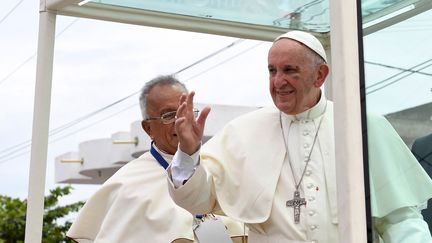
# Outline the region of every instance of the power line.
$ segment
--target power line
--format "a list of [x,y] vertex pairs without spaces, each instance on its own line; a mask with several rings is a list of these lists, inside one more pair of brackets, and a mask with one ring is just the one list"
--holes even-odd
[[[366,94],[367,95],[371,94],[382,89],[391,85],[413,74],[412,72],[409,73],[399,78],[385,84],[373,90],[367,91]],[[399,73],[381,81],[370,86],[366,87],[366,89],[373,87],[371,86],[375,86],[378,84],[382,84],[382,83],[402,74],[407,72],[408,71],[403,71]],[[418,70],[422,70],[432,66],[432,63],[418,69]],[[424,64],[432,60],[432,59],[427,60],[427,61],[417,65],[415,66],[419,66]]]
[[13,13],[16,9],[24,0],[20,0],[5,16],[0,20],[0,25],[8,16],[9,18],[9,15]]
[[[120,103],[125,100],[139,93],[139,91],[137,91],[110,104],[87,114],[73,121],[60,126],[50,131],[49,132],[49,136],[52,136],[57,134],[67,129],[68,128],[73,126],[103,111],[108,109],[113,106]],[[1,151],[0,150],[1,157],[0,155],[0,159],[7,157],[26,148],[28,148],[31,144],[31,139],[30,139],[15,145],[7,148]]]
[[[400,81],[401,80],[413,74],[411,73],[410,73],[406,75],[393,81],[386,84],[374,90],[372,90],[368,92],[365,93],[368,95],[380,90],[393,84]],[[421,69],[420,70],[427,68],[431,66],[432,66],[432,64],[430,64]]]
[[411,28],[407,29],[393,30],[385,30],[373,33],[376,34],[383,34],[394,33],[411,32],[418,32],[418,33],[422,32],[431,31],[432,29],[432,28],[429,28],[426,27],[422,28]]
[[20,64],[11,72],[7,75],[1,80],[0,81],[0,85],[8,79],[14,74],[18,71],[26,64],[32,60],[36,55],[36,53],[33,54],[33,55],[29,57]]
[[179,70],[172,74],[177,74],[194,66],[216,55],[238,44],[244,41],[244,39],[239,39],[226,46],[225,47],[218,50],[217,51],[210,54],[189,65]]
[[[21,69],[21,68],[35,57],[36,57],[37,53],[38,52],[34,52],[33,54],[21,63],[13,70],[2,79],[0,81],[0,85],[10,78],[11,76]],[[57,34],[56,34],[55,38],[59,37],[61,35],[74,24],[80,19],[76,18]]]
[[[53,135],[66,129],[76,124],[97,114],[115,105],[120,103],[137,94],[142,90],[138,90],[106,106],[96,110],[88,114],[73,121],[63,125],[53,130]],[[193,63],[183,68],[182,68],[172,74],[178,74],[197,65],[198,64],[209,59],[218,54],[242,42],[243,40],[244,39],[239,39],[222,48],[215,51]]]
[[[49,132],[49,136],[57,134],[97,114],[108,109],[113,106],[120,103],[137,94],[141,91],[139,90],[103,107],[89,113],[71,122],[69,122],[54,129]],[[28,140],[0,151],[1,156],[0,157],[0,163],[11,159],[25,154],[29,152],[21,153],[13,157],[5,158],[12,155],[24,149],[28,148],[31,144],[31,139]],[[237,40],[222,48],[215,51],[193,63],[184,67],[173,73],[177,74],[191,68],[196,65],[226,50],[235,46],[243,41],[243,39],[237,39]]]
[[[65,135],[50,142],[54,143],[59,140],[63,139],[81,131],[90,127],[106,120],[117,115],[138,105],[140,103],[136,103],[123,109],[109,116],[99,120],[85,127],[81,128],[80,129]],[[242,55],[247,52],[253,49],[262,44],[262,42],[261,42],[227,59],[213,66],[185,81],[186,82],[195,77],[199,76],[204,73],[209,71],[214,68],[235,58]],[[236,45],[242,41],[244,39],[240,39],[227,46],[229,46]],[[204,60],[213,56],[215,55],[210,54],[205,58],[199,59],[204,61]],[[175,72],[175,74],[177,74],[187,69],[187,68],[184,68],[179,71]],[[219,53],[227,47],[223,48],[216,52]],[[199,63],[200,62],[195,62],[194,65]],[[189,65],[188,68],[190,67],[193,65]],[[137,91],[134,95],[138,93]]]
[[122,98],[103,107],[89,113],[73,121],[56,128],[51,131],[50,130],[50,135],[54,135],[72,126],[97,114],[114,106],[115,105],[120,103],[135,95],[139,93],[141,91],[137,91]]
[[[73,126],[115,105],[120,103],[125,100],[137,94],[139,91],[133,93],[110,104],[88,114],[73,121],[56,128],[50,131],[50,136],[54,135],[63,131],[68,128]],[[186,70],[234,46],[238,44],[244,40],[238,39],[232,43],[214,52],[183,68],[173,74],[177,74]],[[15,148],[14,150],[0,157],[0,158],[4,158],[15,153],[20,151],[26,148],[31,145],[31,140],[29,140],[0,151],[0,154],[5,152],[11,149]],[[241,55],[263,43],[258,43],[258,44],[219,63],[191,77],[186,80],[187,81],[201,75],[206,72]],[[401,78],[388,84],[367,93],[368,94],[375,92],[383,88],[396,82],[401,79],[407,77],[405,76]],[[411,69],[430,61],[430,60],[427,61],[415,66],[410,69],[403,69],[402,73],[407,71],[414,72],[423,73]],[[90,125],[91,126],[98,123],[103,121],[119,113],[115,114]],[[370,88],[387,80],[391,78],[388,78],[366,88]],[[87,127],[68,134],[63,137],[67,137],[80,131]],[[28,150],[27,152],[16,155],[20,156],[29,152]],[[63,138],[62,137],[52,141],[54,142]],[[432,65],[432,64],[421,69],[421,70]],[[14,157],[6,159],[7,160],[14,158]],[[376,63],[368,62],[372,64]],[[5,160],[1,160],[2,163]]]
[[0,159],[7,158],[5,157],[12,156],[17,153],[23,150],[28,148],[31,144],[31,140],[27,140],[29,141],[26,141],[17,145],[10,147],[12,149],[9,151],[6,149],[2,151],[7,151],[8,152],[1,155],[3,156],[0,156]]
[[[402,71],[385,79],[371,85],[367,87],[365,88],[368,89],[369,89],[381,84],[385,82],[402,74],[406,72],[407,71]],[[428,59],[430,60],[427,60],[408,69],[409,70],[413,70],[411,69],[417,68],[427,63],[432,60],[432,59]]]
[[393,69],[400,70],[405,72],[409,72],[417,74],[420,74],[428,76],[432,76],[432,73],[428,73],[422,72],[416,70],[408,69],[403,68],[390,65],[379,63],[367,61],[365,61],[365,63],[373,65],[380,66]]
[[62,136],[51,141],[51,143],[57,142],[58,141],[75,134],[79,132],[89,128],[97,124],[115,116],[138,105],[139,105],[139,103],[135,103],[135,104],[128,106],[125,108],[104,118],[90,124],[79,129]]
[[[10,154],[12,154],[26,148],[31,145],[31,139],[26,141],[25,141],[7,148],[0,151],[0,154],[7,153],[1,156],[2,158]],[[34,54],[29,57],[20,64],[11,72],[7,75],[0,81],[0,85],[13,75],[15,73],[19,70],[36,56],[36,51]],[[78,21],[78,17],[72,21],[55,36],[55,38],[59,37],[62,34],[74,24]],[[15,9],[23,0],[22,0],[13,8]],[[55,132],[55,128],[53,132]]]
[[[185,80],[184,82],[186,82],[198,76],[202,75],[202,74],[211,70],[218,66],[219,66],[237,57],[242,55],[247,52],[253,49],[262,44],[262,42],[259,43],[245,50],[220,62],[201,72]],[[200,61],[195,62],[191,65],[190,65],[185,68],[183,68],[173,74],[178,74],[187,69],[207,59],[212,57],[233,46],[238,44],[243,41],[245,40],[241,39],[238,39],[229,45],[209,55],[204,58],[200,59]],[[137,103],[132,106],[125,108],[129,109],[135,106],[139,104]],[[97,123],[101,122],[105,120],[107,119],[103,119],[95,123]],[[110,116],[111,117],[121,112],[119,112]],[[73,133],[75,133],[80,131],[83,129],[81,129]]]
[[1,160],[0,159],[0,164],[2,164],[15,158],[17,158],[27,154],[30,153],[30,150],[29,150],[22,152],[11,157]]
[[[74,131],[52,140],[47,143],[51,144],[61,140],[77,133],[81,131],[89,128],[97,124],[115,116],[121,113],[138,105],[138,103],[136,103],[123,109],[115,113],[101,119],[86,126],[80,128]],[[4,163],[15,158],[17,158],[29,153],[30,153],[30,148],[29,150],[28,147],[31,143],[26,147],[24,147],[20,150],[26,149],[27,149],[27,150],[17,154],[11,153],[10,153],[6,155],[2,155],[0,158],[0,164]],[[15,151],[18,152],[20,151]]]
[[237,57],[242,55],[247,52],[253,49],[262,44],[262,42],[259,43],[254,45],[255,46],[250,47],[247,49],[243,51],[220,62],[208,68],[201,72],[186,79],[185,81],[188,81],[201,75],[229,61]]
[[24,144],[24,147],[28,145],[25,145],[32,140],[28,140],[23,142],[22,142],[18,144],[12,146],[4,149],[0,151],[0,154],[12,149],[16,148],[17,147],[23,146]]

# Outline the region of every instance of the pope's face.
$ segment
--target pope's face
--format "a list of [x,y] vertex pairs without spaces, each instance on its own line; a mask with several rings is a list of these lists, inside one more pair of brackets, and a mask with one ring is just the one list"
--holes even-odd
[[[168,112],[177,111],[180,96],[185,92],[179,85],[158,85],[153,87],[147,97],[147,113],[149,117],[159,117]],[[178,140],[174,125],[176,123],[165,124],[160,120],[148,120],[142,122],[143,128],[152,139],[157,147],[158,148],[170,154],[174,154],[176,152],[178,144]]]
[[287,114],[293,115],[298,114],[312,107],[318,102],[320,95],[320,87],[322,83],[319,65],[315,63],[309,49],[296,41],[289,39],[280,39],[273,44],[269,51],[268,58],[268,64],[270,87],[270,92],[274,103],[278,109]]

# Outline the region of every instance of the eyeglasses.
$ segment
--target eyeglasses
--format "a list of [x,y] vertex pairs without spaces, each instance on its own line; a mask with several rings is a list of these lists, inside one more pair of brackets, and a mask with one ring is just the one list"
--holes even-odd
[[[176,119],[177,118],[176,113],[176,111],[171,111],[163,114],[159,117],[150,117],[145,120],[159,120],[165,125],[173,123]],[[197,118],[199,111],[199,110],[195,108],[193,110],[195,118],[196,116]]]

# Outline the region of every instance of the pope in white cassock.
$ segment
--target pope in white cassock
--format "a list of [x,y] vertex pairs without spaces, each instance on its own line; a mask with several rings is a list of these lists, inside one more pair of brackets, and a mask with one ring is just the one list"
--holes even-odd
[[[299,31],[291,31],[277,38],[268,52],[268,66],[271,94],[275,107],[263,108],[233,120],[200,149],[200,144],[205,123],[210,107],[205,108],[196,120],[192,113],[194,91],[183,95],[177,113],[176,128],[179,139],[179,147],[168,170],[170,174],[170,193],[175,202],[192,213],[206,213],[221,209],[226,215],[243,222],[249,227],[249,243],[338,243],[338,225],[333,112],[333,103],[325,98],[321,88],[329,72],[325,51],[318,39],[307,33]],[[368,114],[367,122],[369,145],[369,158],[371,193],[371,204],[376,242],[395,243],[421,243],[432,242],[430,234],[417,207],[432,197],[432,182],[389,123],[381,116]]]
[[[187,91],[185,86],[172,76],[159,76],[149,82],[144,86],[140,99],[140,103],[143,116],[142,127],[152,139],[150,150],[138,158],[129,162],[108,179],[86,202],[67,234],[70,239],[80,243],[172,243],[186,243],[199,242],[194,230],[202,221],[174,203],[170,197],[168,191],[166,170],[178,145],[178,141],[174,127],[174,122],[180,96]],[[218,233],[225,234],[217,236],[242,243],[244,231],[243,225],[226,217],[217,217],[223,219],[222,230],[218,231],[210,229],[210,233]],[[213,220],[212,218],[204,217],[204,223]],[[207,243],[215,241],[207,241],[199,243]]]

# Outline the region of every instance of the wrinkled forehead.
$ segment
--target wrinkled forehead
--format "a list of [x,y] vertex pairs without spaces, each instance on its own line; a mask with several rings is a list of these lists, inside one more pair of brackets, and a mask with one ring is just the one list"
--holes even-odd
[[268,54],[268,60],[269,62],[279,60],[279,61],[283,60],[302,59],[306,57],[305,52],[310,52],[310,50],[306,47],[300,43],[296,41],[288,39],[286,39],[273,43],[273,44],[270,48]]
[[148,113],[156,112],[157,114],[162,113],[170,111],[176,110],[178,106],[180,97],[185,91],[182,86],[176,85],[160,85],[154,87],[149,93],[147,97],[147,107]]

